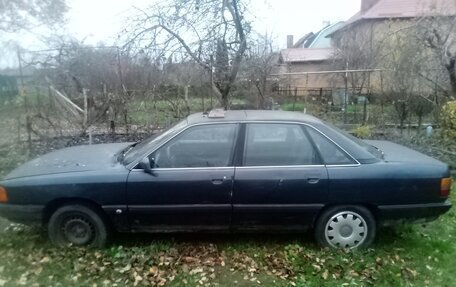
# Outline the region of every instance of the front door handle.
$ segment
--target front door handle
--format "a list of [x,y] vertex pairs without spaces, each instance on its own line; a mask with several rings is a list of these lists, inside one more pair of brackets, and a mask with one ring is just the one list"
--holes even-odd
[[318,183],[320,179],[318,178],[308,178],[307,180],[309,184],[316,184]]
[[212,183],[215,185],[219,185],[224,183],[223,182],[227,180],[227,178],[225,175],[223,178],[219,179],[212,179]]

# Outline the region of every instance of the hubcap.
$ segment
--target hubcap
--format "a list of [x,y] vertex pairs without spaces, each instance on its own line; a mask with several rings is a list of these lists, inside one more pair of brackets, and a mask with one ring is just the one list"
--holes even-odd
[[367,225],[364,219],[358,214],[354,212],[350,211],[343,211],[331,217],[327,223],[325,229],[325,236],[327,241],[331,246],[335,247],[350,248],[354,248],[362,244],[366,238],[368,230]]
[[93,224],[88,220],[82,217],[73,217],[64,222],[62,228],[63,234],[66,240],[70,243],[76,245],[85,245],[89,243],[93,240],[95,233]]

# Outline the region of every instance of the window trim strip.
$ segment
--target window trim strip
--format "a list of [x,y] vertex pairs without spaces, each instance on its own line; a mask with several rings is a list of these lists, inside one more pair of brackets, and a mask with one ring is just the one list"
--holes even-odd
[[[143,158],[150,155],[189,128],[202,125],[225,124],[238,124],[238,133],[242,130],[239,128],[242,124],[255,123],[282,123],[295,124],[302,125],[307,127],[312,128],[317,131],[337,146],[356,162],[356,164],[344,165],[322,165],[328,167],[356,167],[361,165],[361,163],[342,147],[317,128],[307,123],[296,121],[276,121],[272,120],[268,121],[254,120],[248,120],[244,121],[220,121],[200,123],[192,124],[183,129],[178,133],[159,146],[154,149],[149,153],[144,154],[143,156],[139,156],[136,160],[129,164],[126,168],[132,171],[138,164]],[[200,167],[203,168],[228,168],[226,167]],[[241,168],[246,166],[235,166],[235,165],[231,167]],[[185,168],[187,169],[200,169],[199,167],[197,168]],[[267,167],[278,167],[276,166],[264,166]],[[250,166],[256,168],[260,166],[258,166]],[[183,168],[175,168],[182,170]],[[283,165],[279,167],[284,167]],[[304,165],[307,167],[308,165]],[[245,129],[244,132],[245,135]]]

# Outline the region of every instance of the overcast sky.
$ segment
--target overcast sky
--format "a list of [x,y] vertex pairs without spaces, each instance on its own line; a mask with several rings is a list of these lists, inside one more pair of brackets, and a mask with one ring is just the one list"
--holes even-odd
[[[286,35],[290,34],[294,36],[295,41],[309,32],[315,32],[321,29],[324,21],[336,22],[346,20],[360,10],[360,0],[248,0],[250,4],[248,18],[252,20],[254,28],[258,33],[272,35],[276,47],[286,48]],[[144,9],[158,0],[66,0],[70,8],[66,16],[68,23],[57,32],[61,35],[68,35],[79,40],[85,39],[84,43],[94,45],[100,42],[111,46],[115,41],[119,32],[123,29],[129,15],[137,13],[134,7]],[[37,40],[37,37],[27,32],[16,34],[6,35],[3,40],[13,40],[13,43],[9,43],[4,50],[0,48],[0,67],[17,66],[17,58],[14,53],[15,42],[29,50],[37,50],[45,48],[41,42]],[[35,32],[42,35],[46,35],[50,32],[44,29]]]
[[[254,17],[254,28],[259,32],[263,33],[267,32],[276,36],[278,47],[286,47],[286,34],[293,34],[296,39],[311,31],[318,31],[322,26],[324,20],[334,22],[348,19],[360,9],[360,0],[251,0],[250,12]],[[132,7],[145,8],[156,0],[74,0],[67,0],[70,8],[68,15],[68,32],[75,34],[79,38],[86,38],[87,43],[95,43],[99,41],[110,43],[121,29],[125,18],[132,12]]]

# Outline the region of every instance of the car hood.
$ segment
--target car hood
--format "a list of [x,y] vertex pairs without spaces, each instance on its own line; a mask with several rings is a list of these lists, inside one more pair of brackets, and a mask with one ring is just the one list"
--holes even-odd
[[78,146],[61,149],[44,155],[21,165],[8,174],[5,178],[6,180],[15,178],[33,176],[61,173],[97,170],[111,168],[119,165],[116,156],[117,153],[133,143],[115,143],[113,144],[107,144],[85,145]]
[[371,140],[365,140],[365,142],[381,150],[384,154],[384,160],[388,162],[399,162],[418,163],[422,164],[443,165],[447,166],[445,163],[414,150],[404,146],[391,142],[387,141]]

